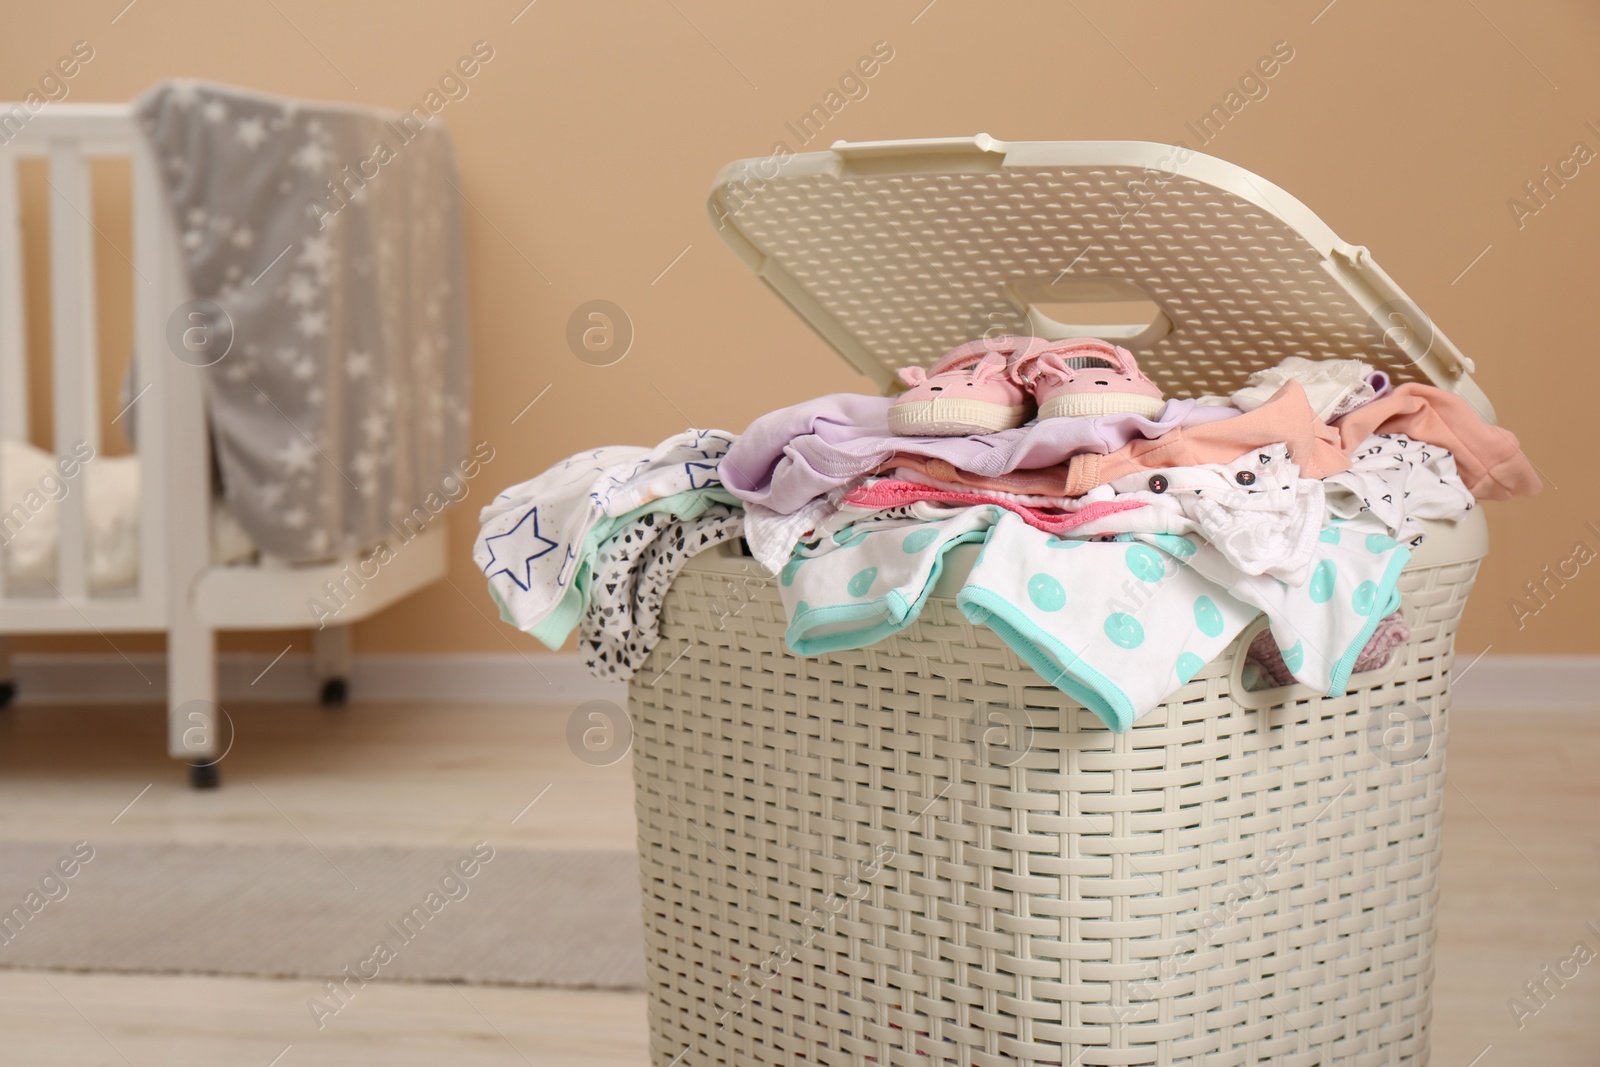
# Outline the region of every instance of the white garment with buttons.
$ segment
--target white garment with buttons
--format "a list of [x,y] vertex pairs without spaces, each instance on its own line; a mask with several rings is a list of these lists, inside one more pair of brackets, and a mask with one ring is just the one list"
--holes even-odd
[[1323,482],[1300,477],[1284,443],[1253,450],[1228,464],[1179,467],[1127,475],[1108,484],[1116,499],[1141,501],[1147,507],[1111,515],[1076,528],[1070,536],[1080,538],[1123,533],[1199,534],[1232,566],[1243,575],[1265,575],[1297,586],[1309,578],[1316,541],[1325,515]]

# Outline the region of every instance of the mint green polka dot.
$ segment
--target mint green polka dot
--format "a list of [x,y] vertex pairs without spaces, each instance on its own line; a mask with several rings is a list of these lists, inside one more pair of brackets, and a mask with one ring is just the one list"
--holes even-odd
[[798,617],[809,611],[809,606],[806,601],[801,600],[796,603],[793,614]]
[[1164,577],[1166,568],[1164,559],[1155,549],[1143,544],[1131,544],[1125,554],[1126,564],[1135,577],[1145,582],[1152,583],[1160,581]]
[[1159,547],[1175,557],[1184,558],[1190,557],[1196,553],[1197,547],[1193,541],[1186,537],[1170,534],[1154,534],[1151,538]]
[[931,527],[914,530],[902,542],[902,550],[909,554],[919,552],[928,547],[938,537],[938,529]]
[[1192,652],[1184,652],[1178,659],[1176,665],[1176,672],[1180,684],[1187,684],[1205,665],[1205,661]]
[[1046,540],[1046,546],[1053,549],[1072,549],[1078,547],[1084,543],[1084,541],[1052,535]]
[[1209,596],[1201,595],[1194,601],[1193,610],[1196,625],[1207,637],[1218,637],[1224,630],[1224,621],[1221,611]]
[[1357,614],[1364,616],[1370,615],[1376,606],[1377,592],[1377,585],[1369,580],[1359,584],[1352,596],[1352,607]]
[[1106,635],[1112,642],[1125,649],[1135,649],[1143,643],[1145,635],[1141,624],[1129,614],[1119,612],[1111,614],[1106,620],[1103,627]]
[[1325,559],[1318,563],[1310,579],[1308,592],[1311,600],[1315,603],[1326,603],[1333,595],[1337,569],[1333,561]]
[[1368,551],[1377,554],[1383,553],[1395,547],[1398,542],[1392,538],[1382,533],[1374,533],[1368,535],[1365,542]]
[[794,559],[785,565],[780,573],[780,581],[783,586],[787,587],[792,585],[795,576],[798,570],[804,561],[803,559]]
[[1340,543],[1340,531],[1337,527],[1331,526],[1321,531],[1318,539],[1323,542],[1336,545]]
[[846,548],[860,544],[870,534],[870,530],[853,531],[848,528],[835,533],[832,538],[836,545]]
[[1297,641],[1290,649],[1282,651],[1281,655],[1287,668],[1292,673],[1298,672],[1304,664],[1304,649],[1302,641]]
[[1060,610],[1066,604],[1066,594],[1062,586],[1055,578],[1043,573],[1037,573],[1027,582],[1027,592],[1032,603],[1042,611],[1052,612]]
[[851,578],[847,584],[847,591],[851,597],[862,597],[869,591],[878,574],[877,568],[869,567],[859,572]]

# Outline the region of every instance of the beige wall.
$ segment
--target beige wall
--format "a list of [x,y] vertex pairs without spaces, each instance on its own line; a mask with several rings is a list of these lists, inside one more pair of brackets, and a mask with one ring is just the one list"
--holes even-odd
[[[126,0],[18,5],[0,34],[0,99],[18,99],[75,40],[89,40],[97,55],[70,84],[72,101],[123,101],[162,76],[196,76],[296,96],[400,107],[415,103],[476,40],[490,43],[495,57],[442,114],[455,135],[466,196],[476,369],[475,430],[497,453],[452,521],[454,586],[439,585],[358,628],[361,648],[389,651],[536,649],[534,642],[496,623],[468,552],[479,503],[576,449],[608,442],[651,443],[689,424],[739,429],[761,412],[823,392],[866,387],[720,247],[702,208],[709,181],[723,162],[800,144],[784,124],[808,111],[880,40],[894,56],[815,141],[991,133],[1002,138],[1196,140],[1184,125],[1217,104],[1276,42],[1287,40],[1295,56],[1204,150],[1246,166],[1296,193],[1347,240],[1363,243],[1478,364],[1478,378],[1549,483],[1542,497],[1488,507],[1495,541],[1462,635],[1463,649],[1511,653],[1600,652],[1600,630],[1592,625],[1600,567],[1586,567],[1519,629],[1507,600],[1582,539],[1600,551],[1600,506],[1582,449],[1599,383],[1586,316],[1595,304],[1600,164],[1584,167],[1519,226],[1507,201],[1583,142],[1600,151],[1600,75],[1594,64],[1600,9],[1574,0],[1519,6],[1504,0],[1377,5],[1359,0],[1230,3],[975,3],[968,0],[754,4],[693,0],[584,3],[526,0],[398,2],[140,0],[112,21]],[[607,369],[580,363],[563,341],[569,312],[594,297],[622,305],[638,331],[631,354]],[[99,205],[108,239],[127,245],[115,205]],[[99,647],[93,642],[34,641],[28,647]],[[547,385],[546,395],[514,426],[510,420]],[[235,641],[275,649],[280,638]]]

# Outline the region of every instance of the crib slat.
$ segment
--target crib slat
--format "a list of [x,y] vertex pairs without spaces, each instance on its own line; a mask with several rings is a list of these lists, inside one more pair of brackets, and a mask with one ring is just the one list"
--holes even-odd
[[166,546],[166,468],[165,439],[171,391],[168,381],[173,360],[165,341],[165,318],[185,295],[174,287],[180,275],[171,226],[167,222],[154,156],[142,142],[132,150],[132,230],[134,250],[134,360],[134,402],[125,418],[134,428],[132,445],[141,458],[139,597],[161,615],[167,613]]
[[16,152],[0,149],[0,439],[27,440],[28,434],[27,381],[24,309],[17,166],[19,157]]
[[[90,217],[93,207],[89,163],[74,140],[55,140],[49,151],[51,277],[54,450],[62,462],[74,457],[74,449],[86,444],[98,452],[98,354],[93,229]],[[79,601],[87,595],[85,508],[87,471],[80,470],[59,505],[61,520],[56,584],[65,597]]]
[[[0,440],[26,441],[28,437],[27,376],[20,227],[20,205],[18,195],[18,153],[0,148]],[[13,505],[21,487],[5,486],[5,499],[0,499],[0,546],[9,538],[15,531],[6,525],[6,513]],[[0,550],[0,598],[4,598],[7,584],[6,556]]]

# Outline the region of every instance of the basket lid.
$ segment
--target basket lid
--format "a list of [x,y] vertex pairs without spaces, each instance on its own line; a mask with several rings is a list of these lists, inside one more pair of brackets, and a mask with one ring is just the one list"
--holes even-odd
[[740,160],[722,169],[707,205],[722,241],[853,366],[890,390],[901,365],[927,365],[950,347],[986,334],[1017,333],[1052,338],[1102,336],[1134,350],[1144,370],[1170,395],[1232,392],[1252,373],[1292,356],[1363,359],[1399,381],[1427,381],[1461,395],[1492,421],[1492,407],[1470,376],[1472,365],[1359,246],[1346,243],[1294,196],[1239,166],[1181,147],[1140,141],[1006,142],[982,134],[967,138],[835,143],[828,151]]

